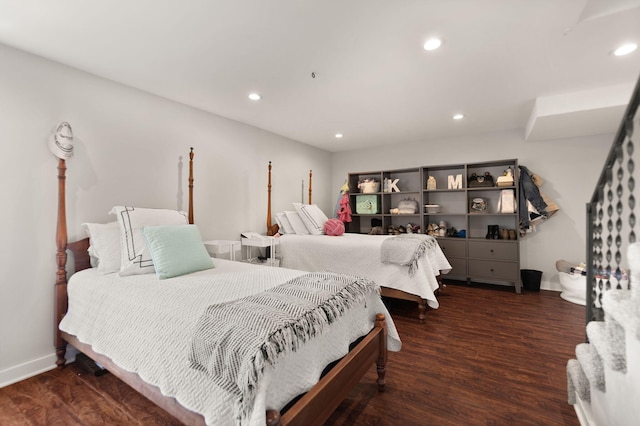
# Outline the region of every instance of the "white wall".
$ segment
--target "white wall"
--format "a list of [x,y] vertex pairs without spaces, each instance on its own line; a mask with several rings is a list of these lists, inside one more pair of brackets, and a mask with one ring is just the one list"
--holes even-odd
[[584,262],[586,255],[586,204],[590,199],[607,155],[614,138],[613,134],[557,140],[529,142],[524,141],[524,131],[507,131],[498,133],[443,140],[437,140],[399,146],[395,145],[386,147],[332,154],[332,186],[337,189],[342,185],[348,173],[436,165],[487,161],[517,158],[520,164],[542,177],[545,182],[541,188],[560,208],[559,212],[538,227],[536,232],[526,235],[520,243],[521,269],[534,269],[543,271],[541,289],[560,290],[558,274],[555,268],[555,261],[561,259],[576,262]]
[[47,139],[59,122],[68,121],[74,130],[75,156],[67,162],[67,218],[70,240],[84,237],[80,223],[88,221],[105,222],[113,219],[107,214],[113,205],[130,205],[188,210],[188,150],[195,147],[195,219],[205,239],[238,239],[241,231],[249,230],[265,233],[267,176],[267,161],[273,161],[273,212],[291,208],[291,201],[300,201],[302,180],[307,184],[309,168],[314,170],[314,202],[327,212],[333,211],[335,193],[330,189],[330,154],[267,132],[154,96],[0,45],[0,138],[3,154],[0,197],[3,201],[0,217],[3,240],[0,262],[3,278],[0,284],[0,387],[54,366],[53,325],[53,301],[56,266],[55,243],[57,196],[57,160],[47,148]]

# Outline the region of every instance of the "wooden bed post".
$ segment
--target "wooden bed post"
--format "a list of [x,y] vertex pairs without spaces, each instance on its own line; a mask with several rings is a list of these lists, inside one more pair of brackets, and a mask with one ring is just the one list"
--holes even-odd
[[271,180],[271,172],[272,168],[271,161],[269,161],[268,166],[268,192],[267,213],[266,223],[267,231],[268,236],[270,231],[272,225],[271,220],[271,187],[272,189]]
[[267,233],[268,236],[273,236],[279,231],[279,227],[276,223],[272,225],[271,212],[271,187],[272,189],[271,180],[271,172],[272,168],[271,161],[269,161],[268,168],[268,190],[267,213],[266,223]]
[[309,173],[309,180],[308,199],[308,204],[311,205],[312,203],[312,170],[310,170]]
[[386,381],[385,377],[386,373],[386,368],[388,352],[387,347],[387,335],[386,320],[384,314],[378,313],[375,320],[375,327],[378,327],[382,329],[382,331],[379,335],[380,343],[379,356],[376,362],[378,379],[377,378],[378,390],[382,393],[385,389]]
[[68,304],[67,297],[67,282],[66,267],[67,255],[66,251],[67,247],[66,201],[65,188],[65,181],[66,163],[64,159],[59,159],[58,164],[58,208],[56,236],[57,251],[56,255],[57,263],[57,270],[55,287],[54,328],[55,332],[54,342],[57,357],[56,364],[59,367],[63,367],[65,363],[65,356],[67,343],[62,337],[58,326],[66,312]]
[[189,161],[189,176],[188,180],[189,194],[188,217],[189,224],[194,224],[193,200],[193,161],[194,155],[193,148],[191,146],[189,156],[190,160]]

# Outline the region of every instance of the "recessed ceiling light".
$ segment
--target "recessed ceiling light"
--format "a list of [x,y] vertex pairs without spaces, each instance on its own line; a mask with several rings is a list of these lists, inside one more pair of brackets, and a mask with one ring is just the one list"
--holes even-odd
[[261,95],[260,95],[257,93],[252,93],[248,95],[249,99],[256,101],[261,99]]
[[464,115],[460,113],[456,113],[458,114],[455,114],[451,117],[455,120],[460,120],[464,118]]
[[335,136],[337,138],[342,138],[343,136],[344,135],[340,133],[336,133]]
[[636,50],[638,46],[634,43],[629,43],[620,46],[613,51],[613,55],[617,56],[621,56],[626,55]]
[[442,44],[442,40],[438,38],[430,38],[432,39],[427,40],[423,46],[424,50],[430,51],[438,49]]

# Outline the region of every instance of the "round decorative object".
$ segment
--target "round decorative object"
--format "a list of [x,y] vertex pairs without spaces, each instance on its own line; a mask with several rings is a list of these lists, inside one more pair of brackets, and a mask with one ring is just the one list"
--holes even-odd
[[61,159],[67,159],[73,157],[73,133],[70,124],[66,122],[63,122],[58,125],[54,134],[49,139],[49,147],[52,153],[57,157]]
[[478,198],[474,198],[472,201],[471,208],[471,212],[474,213],[483,213],[487,212],[487,207],[486,202],[483,198],[479,197]]
[[326,235],[331,236],[340,236],[344,234],[345,230],[344,223],[338,219],[333,218],[327,220],[324,225],[324,230]]

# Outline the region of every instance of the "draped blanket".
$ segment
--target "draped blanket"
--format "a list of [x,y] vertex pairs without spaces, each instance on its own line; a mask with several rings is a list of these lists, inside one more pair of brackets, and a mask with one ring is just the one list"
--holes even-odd
[[409,267],[409,275],[413,276],[418,266],[419,258],[425,255],[427,250],[435,247],[438,244],[433,236],[422,234],[401,234],[396,236],[385,239],[381,246],[381,261],[384,263],[389,263],[407,266]]
[[258,384],[268,363],[273,365],[279,357],[291,351],[295,351],[306,341],[322,333],[323,329],[341,316],[348,308],[357,304],[364,304],[371,294],[380,290],[371,280],[333,273],[319,272],[302,275],[266,291],[229,302],[209,306],[198,321],[191,343],[189,361],[192,368],[208,373],[219,386],[235,395],[237,420],[242,424],[251,412]]

